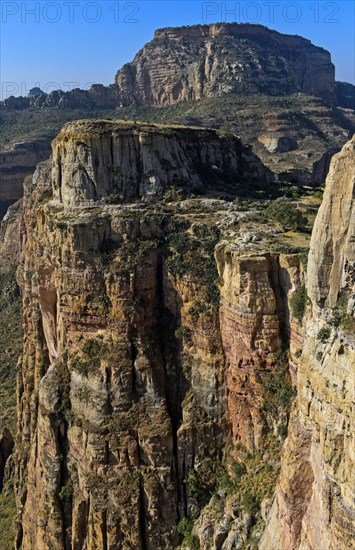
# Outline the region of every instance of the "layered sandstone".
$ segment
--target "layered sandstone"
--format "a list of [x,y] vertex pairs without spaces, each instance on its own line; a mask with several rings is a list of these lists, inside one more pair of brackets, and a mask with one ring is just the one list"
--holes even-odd
[[[205,521],[204,506],[208,504],[218,483],[219,467],[239,444],[252,451],[259,448],[261,435],[276,431],[280,420],[288,421],[282,410],[276,421],[263,411],[262,381],[275,367],[284,338],[291,329],[287,296],[300,286],[298,257],[264,253],[264,242],[247,243],[242,233],[243,217],[234,205],[204,198],[189,210],[189,204],[134,202],[146,171],[165,185],[173,185],[178,162],[186,185],[194,182],[201,160],[212,163],[226,159],[246,174],[263,167],[248,152],[240,165],[243,147],[238,140],[219,139],[214,132],[187,129],[132,126],[109,123],[81,122],[67,126],[53,144],[53,162],[42,163],[26,186],[21,277],[24,300],[24,325],[26,334],[23,357],[18,374],[18,407],[20,440],[16,452],[16,489],[19,518],[16,546],[23,549],[174,548],[182,541],[176,527],[183,517]],[[122,167],[134,188],[111,186],[110,174]],[[223,240],[213,254],[222,230],[237,225],[235,250]],[[117,187],[124,194],[119,205],[107,205],[101,200]],[[251,521],[238,500],[234,507],[244,519],[243,537],[248,537]],[[95,182],[96,194],[86,195],[88,180]],[[202,544],[205,535],[197,532]]]
[[317,548],[337,550],[350,548],[353,541],[354,509],[354,472],[352,414],[355,366],[354,317],[354,224],[355,143],[353,138],[332,161],[324,195],[324,200],[316,219],[312,237],[307,276],[307,290],[311,302],[304,330],[306,335],[297,376],[298,395],[290,424],[289,434],[283,453],[281,473],[278,490],[261,545],[263,550],[275,547],[285,550],[291,548],[304,550]]
[[229,171],[245,176],[255,176],[270,182],[271,174],[249,148],[242,145],[240,139],[234,136],[222,138],[213,130],[199,130],[186,127],[170,127],[128,122],[77,121],[66,125],[53,142],[53,175],[54,197],[60,200],[64,206],[77,206],[101,199],[114,194],[126,202],[158,193],[171,186],[186,187],[190,191],[195,184],[213,188],[221,177]]
[[354,238],[355,226],[354,192],[355,178],[354,162],[355,158],[355,136],[342,148],[341,152],[333,157],[327,181],[324,199],[320,208],[312,236],[311,247],[308,268],[308,290],[309,296],[313,303],[320,306],[335,307],[338,299],[344,288],[351,289],[355,256]]
[[[244,149],[239,140],[221,139],[213,132],[105,122],[80,122],[66,126],[53,143],[53,161],[39,165],[32,181],[26,186],[21,277],[24,296],[25,346],[18,377],[19,444],[16,452],[18,524],[17,548],[172,548],[181,543],[181,520],[188,517],[196,523],[184,544],[226,550],[241,546],[250,547],[261,537],[264,519],[268,524],[259,547],[267,549],[348,548],[351,543],[351,512],[352,484],[350,400],[354,363],[353,320],[353,221],[352,214],[354,141],[350,142],[334,159],[312,239],[307,279],[310,301],[303,327],[291,304],[304,285],[305,274],[299,256],[265,250],[272,231],[249,221],[249,232],[243,227],[243,216],[234,205],[203,199],[193,204],[159,202],[159,189],[146,189],[142,184],[149,175],[164,189],[175,185],[179,161],[184,185],[203,183],[199,161],[222,162],[256,176],[263,167],[246,151],[251,164],[241,160]],[[271,509],[271,495],[280,468],[279,452],[289,413],[288,367],[298,389],[282,459],[278,489]],[[120,193],[120,204],[106,204],[112,193]],[[343,245],[341,254],[334,254],[335,243]]]
[[259,25],[219,23],[215,24],[157,30],[152,41],[142,49],[131,63],[124,65],[116,76],[120,104],[159,105],[170,104],[175,102],[234,93],[239,94],[263,93],[273,95],[281,95],[299,92],[334,100],[334,69],[329,52],[313,45],[310,41],[298,36],[283,35]]

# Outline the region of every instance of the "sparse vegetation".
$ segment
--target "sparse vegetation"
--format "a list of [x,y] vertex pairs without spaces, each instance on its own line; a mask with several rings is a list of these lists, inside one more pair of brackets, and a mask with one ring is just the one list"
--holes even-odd
[[275,418],[282,412],[288,414],[290,410],[292,397],[294,396],[294,392],[288,366],[288,351],[283,351],[279,353],[275,366],[271,371],[266,374],[263,386],[264,397],[263,406],[264,412],[272,414]]
[[73,494],[73,488],[71,480],[69,479],[61,488],[58,496],[59,496],[63,503],[68,503],[72,500]]
[[200,546],[198,538],[192,534],[193,524],[192,520],[185,517],[180,520],[177,529],[178,533],[183,536],[183,540],[182,544],[180,548],[182,549],[195,550],[199,550]]
[[[16,268],[12,267],[6,272],[0,274],[0,308],[1,312],[0,321],[0,398],[1,402],[0,427],[1,432],[6,426],[15,438],[16,432],[16,366],[18,358],[22,350],[23,341],[22,326],[22,306],[20,294],[16,281]],[[12,478],[6,482],[0,495],[0,530],[1,550],[12,550],[14,537],[13,524],[16,512]]]
[[349,297],[345,292],[338,300],[336,306],[333,310],[333,318],[331,322],[332,326],[336,327],[340,327],[344,332],[351,334],[355,334],[355,319],[352,315],[348,313],[348,301]]
[[[190,223],[183,221],[170,220],[166,223],[164,238],[165,264],[166,269],[176,278],[188,275],[197,280],[205,287],[205,303],[217,306],[219,302],[218,275],[217,266],[214,257],[214,249],[219,239],[219,232],[217,228],[205,225],[195,225],[193,235],[188,231]],[[203,310],[195,308],[192,312],[197,317]]]
[[301,213],[302,212],[289,202],[283,199],[277,199],[267,207],[265,211],[265,215],[270,219],[278,223],[284,227],[288,230],[296,229],[300,230],[304,229],[308,222],[307,218]]
[[293,314],[298,320],[301,323],[303,319],[306,308],[307,302],[307,293],[306,289],[304,285],[303,285],[297,289],[292,296],[290,302],[291,309]]
[[12,487],[11,490],[4,490],[4,492],[0,494],[0,530],[1,550],[13,550],[14,548],[13,544],[14,538],[14,530],[13,525],[16,512],[15,500],[14,495]]
[[72,363],[72,367],[82,375],[87,377],[91,373],[96,373],[99,369],[101,364],[101,360],[105,355],[107,351],[107,347],[100,338],[93,338],[86,340],[81,349],[74,359]]
[[102,201],[105,204],[110,205],[114,205],[121,204],[123,201],[123,195],[120,193],[111,193],[111,194],[103,198]]

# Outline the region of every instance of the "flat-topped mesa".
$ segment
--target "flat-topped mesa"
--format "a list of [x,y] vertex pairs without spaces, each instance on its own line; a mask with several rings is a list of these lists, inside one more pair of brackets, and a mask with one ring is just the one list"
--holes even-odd
[[[179,27],[169,27],[157,29],[154,34],[154,39],[167,38],[173,40],[177,40],[182,38],[197,39],[211,36],[213,37],[222,35],[227,36],[231,36],[244,37],[249,36],[270,37],[281,44],[286,44],[293,47],[309,45],[313,46],[310,40],[297,35],[288,35],[280,33],[265,26],[256,24],[238,23],[215,23],[207,25],[195,25]],[[325,51],[322,48],[317,49]]]
[[169,104],[180,101],[233,94],[252,94],[285,95],[299,92],[324,98],[329,101],[335,101],[335,71],[329,52],[299,36],[284,35],[260,25],[229,23],[217,23],[209,25],[199,25],[188,27],[158,29],[155,33],[153,40],[144,46],[131,63],[125,64],[116,76],[120,104],[156,105]]
[[113,194],[119,196],[121,201],[128,202],[152,194],[159,193],[165,188],[175,186],[190,189],[197,185],[211,188],[223,185],[224,179],[232,172],[237,175],[257,177],[266,181],[271,180],[271,173],[251,151],[249,147],[243,145],[237,136],[220,137],[216,131],[175,126],[167,126],[121,121],[91,121],[86,120],[67,123],[53,142],[53,185],[54,197],[66,206],[77,206],[96,201]]

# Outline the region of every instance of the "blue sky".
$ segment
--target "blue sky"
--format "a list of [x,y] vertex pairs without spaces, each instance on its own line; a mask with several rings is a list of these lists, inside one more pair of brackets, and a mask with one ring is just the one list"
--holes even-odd
[[1,95],[26,95],[29,89],[38,84],[47,92],[59,87],[65,90],[78,86],[84,88],[95,82],[108,84],[113,82],[116,71],[126,62],[130,61],[141,47],[152,38],[155,29],[160,27],[210,23],[218,21],[261,23],[284,33],[299,34],[330,51],[336,68],[336,79],[355,83],[355,23],[354,2],[350,0],[325,1],[305,0],[261,0],[216,2],[177,0],[154,1],[76,0],[10,1],[0,0],[1,21]]

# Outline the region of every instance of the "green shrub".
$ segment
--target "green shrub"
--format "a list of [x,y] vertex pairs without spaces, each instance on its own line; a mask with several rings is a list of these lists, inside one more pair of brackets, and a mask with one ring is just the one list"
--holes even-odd
[[73,488],[71,480],[69,480],[65,483],[66,484],[62,486],[58,496],[63,501],[61,502],[66,503],[70,502],[73,496]]
[[330,337],[331,331],[329,328],[325,327],[324,327],[319,330],[317,337],[322,343],[326,343]]
[[242,477],[247,471],[245,464],[239,462],[235,462],[232,467],[232,469],[234,476],[238,479]]
[[226,491],[229,494],[233,493],[235,489],[235,484],[229,475],[226,469],[222,466],[221,465],[218,469],[217,476],[217,489],[221,489]]
[[193,526],[193,522],[192,520],[187,518],[188,517],[183,517],[180,521],[177,526],[177,529],[178,533],[185,537],[189,536],[191,534]]
[[338,300],[336,306],[333,310],[333,318],[331,322],[332,326],[341,328],[346,332],[353,334],[355,331],[355,320],[353,316],[348,313],[347,308],[348,301],[349,297],[344,293]]
[[274,221],[285,227],[288,230],[293,230],[297,229],[300,230],[304,229],[308,222],[308,219],[302,215],[301,211],[289,202],[281,198],[271,203],[266,209],[265,214],[269,219]]
[[123,201],[123,195],[119,193],[113,193],[109,195],[108,196],[104,197],[102,202],[105,204],[112,205],[121,204]]
[[199,482],[196,471],[191,469],[185,481],[186,486],[186,490],[189,497],[193,499],[198,498],[199,494]]
[[282,424],[278,426],[277,431],[278,435],[283,439],[285,439],[287,437],[288,431],[288,426],[284,424]]
[[200,550],[199,538],[191,533],[193,526],[193,522],[184,517],[179,523],[177,527],[178,532],[184,537],[182,544],[179,548],[189,550]]
[[242,506],[244,511],[252,516],[255,516],[258,512],[260,508],[260,504],[254,495],[248,492],[247,492],[243,494],[242,499]]
[[291,310],[293,314],[298,320],[300,322],[302,322],[306,308],[307,300],[307,293],[304,285],[297,289],[291,298],[290,303]]
[[176,328],[174,332],[174,335],[177,340],[187,339],[191,336],[191,332],[189,328],[185,326],[180,326]]

